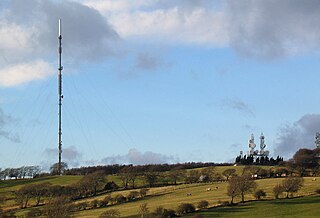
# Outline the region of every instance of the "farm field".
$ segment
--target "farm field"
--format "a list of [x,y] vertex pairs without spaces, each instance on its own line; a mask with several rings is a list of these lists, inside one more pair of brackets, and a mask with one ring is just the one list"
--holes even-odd
[[[244,204],[239,205],[230,207],[220,207],[209,209],[205,211],[195,213],[200,214],[205,218],[218,217],[238,218],[251,217],[271,217],[294,218],[302,218],[300,217],[308,218],[312,218],[319,217],[320,211],[320,206],[319,208],[320,200],[320,196],[308,196],[306,197],[290,199],[282,199],[266,201],[254,201],[248,202]],[[192,217],[196,214],[191,215],[187,215],[182,217]]]
[[[111,205],[102,208],[90,209],[85,210],[75,213],[75,217],[97,217],[103,212],[109,209],[117,209],[121,212],[121,217],[130,217],[138,215],[139,206],[143,203],[147,203],[150,211],[152,211],[158,207],[161,206],[167,209],[172,209],[176,210],[178,205],[182,203],[191,203],[195,205],[201,200],[205,200],[209,202],[209,207],[213,207],[224,201],[230,201],[230,197],[227,196],[227,182],[216,182],[212,183],[206,183],[184,184],[150,188],[147,197],[141,198],[120,204]],[[14,195],[13,193],[24,185],[29,184],[49,182],[54,185],[70,185],[79,181],[83,176],[50,176],[52,177],[47,177],[30,180],[16,180],[0,181],[0,194],[6,196],[8,200],[4,204],[4,208],[17,208],[15,201],[13,199]],[[262,179],[256,180],[258,186],[257,189],[263,189],[268,194],[264,199],[273,200],[273,195],[272,190],[274,186],[280,183],[284,178],[272,178],[270,179]],[[302,196],[314,194],[316,189],[320,188],[320,176],[314,182],[312,177],[304,177],[304,185],[295,196]],[[97,196],[83,199],[75,201],[75,203],[85,202],[89,203],[95,200],[102,200],[107,194],[102,194]],[[216,172],[221,172],[228,168],[235,168],[240,175],[243,168],[242,166],[234,167],[233,165],[228,167],[216,167]],[[121,182],[120,177],[113,175],[108,176],[108,181],[114,181],[121,187]],[[119,194],[127,196],[132,189],[129,190],[117,191],[111,193],[112,198],[113,197]],[[23,216],[30,208],[25,209],[20,209],[16,211],[16,215]],[[135,184],[139,187],[146,185],[140,177]],[[253,200],[254,198],[252,194],[245,195],[245,200]],[[255,206],[246,206],[247,204],[244,205],[247,209]],[[235,202],[239,202],[240,198],[235,198]],[[216,214],[215,209],[212,209]],[[212,189],[209,191],[206,189]],[[243,209],[239,209],[241,212]],[[32,200],[30,203],[33,204]]]
[[[139,206],[143,203],[147,203],[150,211],[153,211],[156,207],[161,206],[168,209],[176,209],[180,203],[189,203],[196,204],[202,200],[206,200],[209,202],[209,206],[217,205],[220,201],[228,201],[231,199],[226,195],[226,190],[228,183],[222,182],[223,183],[200,184],[182,185],[158,188],[154,188],[150,190],[149,196],[143,199],[112,206],[105,208],[90,210],[86,210],[76,214],[79,217],[96,217],[104,211],[110,209],[118,209],[123,217],[137,215]],[[295,196],[309,195],[313,194],[316,189],[320,187],[320,178],[313,182],[310,177],[304,178],[304,185],[301,189]],[[278,179],[267,179],[257,180],[258,188],[266,191],[267,195],[266,199],[273,199],[272,188],[283,180],[280,178]],[[246,195],[246,200],[252,200],[254,199],[252,195]],[[98,196],[100,197],[90,199],[90,200],[103,198],[103,196]],[[210,187],[213,191],[205,191]],[[236,198],[236,201],[241,200]],[[188,196],[187,194],[192,194]],[[218,187],[218,189],[214,188]]]

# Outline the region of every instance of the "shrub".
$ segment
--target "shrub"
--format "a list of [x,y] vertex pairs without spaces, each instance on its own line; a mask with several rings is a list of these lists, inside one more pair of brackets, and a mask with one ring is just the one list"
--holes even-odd
[[86,202],[82,202],[80,203],[79,203],[75,205],[75,209],[79,211],[83,210],[87,210],[86,209],[88,205],[88,203]]
[[169,218],[176,217],[176,212],[172,209],[165,209],[163,216],[166,218]]
[[115,190],[119,188],[117,184],[116,186],[116,183],[112,181],[111,182],[107,182],[107,183],[104,188],[104,190]]
[[100,202],[97,200],[93,200],[93,202],[92,200],[90,204],[92,208],[97,208],[98,207]]
[[133,200],[139,197],[140,193],[137,191],[132,191],[128,194],[127,199],[129,200]]
[[180,214],[191,213],[195,211],[195,208],[193,204],[187,203],[183,203],[179,205],[177,209],[177,213]]
[[100,207],[104,207],[108,205],[108,201],[107,201],[104,199],[99,201],[99,205]]
[[127,200],[126,197],[121,194],[117,194],[119,195],[116,195],[114,199],[116,203],[122,203],[126,201]]
[[[229,201],[223,201],[219,200],[218,203],[220,206],[229,206],[230,205]],[[234,202],[231,202],[231,206],[233,203]]]
[[141,198],[142,196],[142,198],[146,196],[149,190],[150,189],[144,188],[140,189],[140,193],[139,191]]
[[99,218],[113,218],[120,217],[120,211],[116,209],[112,209],[108,210],[99,215]]
[[106,195],[104,199],[102,200],[106,202],[106,206],[109,202],[111,205],[114,199],[110,196],[112,195]]
[[142,203],[139,207],[139,216],[140,214],[142,218],[147,217],[149,215],[149,211],[148,204],[146,203]]
[[280,194],[282,194],[284,191],[284,187],[283,189],[282,185],[278,184],[273,188],[273,193],[275,198],[278,199]]
[[199,202],[197,206],[199,209],[204,209],[208,207],[209,203],[208,201],[204,200],[203,200]]
[[169,218],[176,217],[175,211],[171,209],[166,209],[161,206],[160,206],[155,209],[155,210],[151,215],[151,217],[158,218]]
[[254,197],[258,200],[262,199],[261,198],[261,197],[265,197],[266,196],[266,192],[260,189],[261,190],[257,190],[254,194]]
[[67,218],[71,217],[71,212],[72,208],[70,204],[70,200],[68,198],[64,197],[59,197],[54,199],[50,202],[50,203],[46,205],[45,210],[48,218],[58,218],[56,217],[63,218]]

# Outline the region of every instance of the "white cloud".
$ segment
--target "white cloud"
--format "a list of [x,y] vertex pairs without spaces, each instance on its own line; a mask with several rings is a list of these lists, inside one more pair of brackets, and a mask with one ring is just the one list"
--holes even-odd
[[48,61],[55,57],[57,52],[58,18],[62,19],[63,46],[64,60],[75,64],[80,61],[95,62],[98,60],[104,60],[111,55],[114,55],[119,37],[106,20],[98,11],[76,2],[66,1],[58,1],[50,0],[46,1],[30,0],[26,1],[18,0],[12,0],[3,5],[0,9],[0,63],[2,67],[0,71],[0,85],[5,86],[15,86],[35,80],[43,79],[53,73],[52,68]]
[[[76,149],[78,148],[74,146],[64,147],[63,150],[62,157],[63,161],[67,163],[69,167],[79,167],[82,159],[83,154]],[[56,158],[58,154],[58,150],[56,149],[46,148],[43,153],[49,160],[50,161],[56,159]]]
[[171,0],[156,0],[152,1],[144,0],[137,1],[125,0],[87,0],[83,3],[98,10],[107,18],[122,37],[127,38],[133,37],[147,41],[153,42],[159,40],[169,43],[174,43],[197,44],[215,47],[225,46],[233,49],[239,54],[250,58],[267,59],[273,59],[319,51],[320,31],[319,15],[320,3],[318,0],[301,1],[281,0],[255,0],[219,1],[197,0],[193,1]]
[[135,149],[130,149],[126,155],[119,155],[106,157],[102,159],[102,163],[107,164],[132,164],[136,165],[153,164],[154,164],[175,163],[179,161],[178,158],[175,157],[171,155],[166,155],[158,153],[150,152],[152,151],[140,152],[139,150]]
[[42,60],[35,60],[37,61],[26,63],[21,63],[11,66],[9,66],[0,70],[0,85],[3,86],[9,87],[10,86],[14,86],[29,82],[35,80],[39,80],[44,79],[50,75],[54,74],[54,69],[51,65],[46,62]]
[[[119,34],[120,36],[125,38],[134,37],[142,37],[150,41],[159,40],[166,40],[167,42],[182,43],[180,42],[187,43],[210,44],[217,46],[224,46],[228,41],[228,37],[224,12],[214,10],[210,10],[197,4],[187,4],[183,1],[177,2],[177,4],[166,4],[166,1],[134,1],[135,5],[132,1],[114,1],[110,0],[104,1],[95,0],[91,1],[86,1],[83,3],[98,10],[107,18]],[[186,5],[188,7],[181,7]]]
[[301,1],[281,0],[282,1],[274,0],[243,0],[239,1],[230,1],[229,7],[227,11],[228,17],[230,40],[230,45],[239,53],[246,56],[264,59],[271,59],[317,51],[319,48],[320,36],[320,26],[319,22],[320,16],[319,12],[320,4],[318,0]]
[[275,155],[279,155],[290,158],[294,155],[293,154],[301,148],[316,148],[314,141],[315,141],[315,136],[316,132],[320,132],[320,114],[306,114],[293,124],[292,125],[288,124],[282,127],[279,132],[278,135],[275,147]]

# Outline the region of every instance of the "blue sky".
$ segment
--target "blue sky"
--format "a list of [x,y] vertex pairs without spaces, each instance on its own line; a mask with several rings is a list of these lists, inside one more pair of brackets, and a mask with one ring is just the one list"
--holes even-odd
[[281,155],[288,158],[300,147],[314,148],[314,135],[320,128],[318,71],[319,65],[320,25],[319,2],[311,0],[303,2],[286,0],[280,1],[245,0],[233,1],[127,0],[92,0],[56,1],[19,0],[5,1],[0,2],[0,64],[0,144],[2,148],[0,155],[0,168],[33,165],[48,166],[57,161],[57,33],[58,19],[62,18],[63,50],[63,159],[72,167],[97,164],[128,163],[138,164],[153,163],[169,163],[195,161],[225,162],[230,161],[242,150],[247,152],[249,136],[253,133],[257,140],[262,131],[266,137],[267,148],[273,156]]

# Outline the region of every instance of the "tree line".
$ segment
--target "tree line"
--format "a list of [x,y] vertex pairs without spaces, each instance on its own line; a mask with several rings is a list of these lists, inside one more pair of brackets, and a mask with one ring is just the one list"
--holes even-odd
[[116,174],[118,173],[125,168],[129,167],[134,169],[137,172],[162,172],[169,171],[177,169],[191,169],[207,167],[214,166],[229,166],[233,164],[231,163],[221,163],[205,162],[207,163],[199,162],[185,162],[187,163],[165,164],[158,164],[136,165],[131,165],[133,164],[125,165],[121,165],[117,164],[111,165],[104,165],[92,166],[76,168],[66,169],[64,172],[65,175],[84,175],[97,171],[103,171],[107,174]]
[[263,156],[255,158],[254,157],[253,155],[243,155],[245,156],[240,155],[236,157],[235,162],[236,164],[247,165],[254,165],[271,166],[276,166],[280,164],[284,161],[283,157],[278,156],[275,158],[271,157],[270,159],[267,155],[266,157]]
[[18,179],[33,178],[37,176],[41,173],[41,170],[40,166],[22,166],[24,167],[14,168],[7,168],[3,170],[0,169],[0,180],[13,179],[11,178]]

